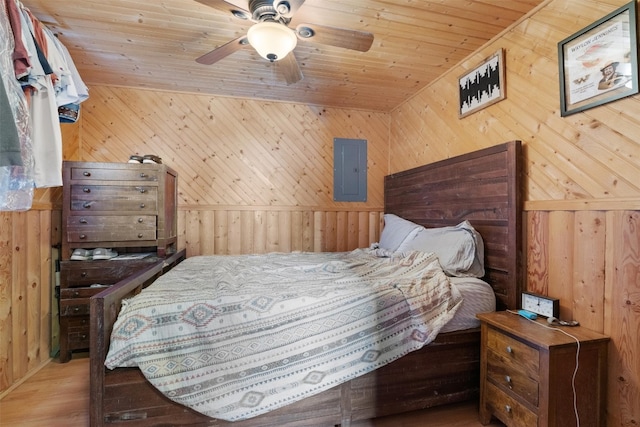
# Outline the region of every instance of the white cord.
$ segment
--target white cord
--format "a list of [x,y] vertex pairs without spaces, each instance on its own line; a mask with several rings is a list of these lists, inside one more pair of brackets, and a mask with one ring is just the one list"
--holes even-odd
[[[580,342],[577,338],[564,330],[556,327],[549,326],[531,319],[521,316],[525,319],[539,326],[552,330],[560,332],[572,338],[576,341],[577,346],[576,353],[576,365],[572,377],[573,404],[576,421],[577,422],[576,427],[580,427],[580,422],[578,410],[577,405],[577,395],[575,382],[579,366],[579,362]],[[513,314],[519,315],[518,311],[508,310],[506,311]]]

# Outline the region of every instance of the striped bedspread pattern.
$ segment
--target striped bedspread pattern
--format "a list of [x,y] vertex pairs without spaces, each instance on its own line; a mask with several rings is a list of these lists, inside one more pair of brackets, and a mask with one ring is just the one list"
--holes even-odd
[[151,383],[171,399],[211,417],[231,421],[253,417],[330,388],[382,366],[429,343],[453,316],[462,302],[461,296],[442,271],[435,255],[421,252],[394,254],[378,249],[358,249],[351,252],[335,253],[280,253],[234,256],[201,256],[188,258],[139,294],[125,302],[113,330],[110,349],[105,364],[108,368],[137,366]]

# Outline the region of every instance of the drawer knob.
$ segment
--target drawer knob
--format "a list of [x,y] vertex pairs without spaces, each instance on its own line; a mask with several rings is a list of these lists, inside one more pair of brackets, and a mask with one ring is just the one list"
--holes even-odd
[[78,236],[80,237],[78,238],[82,239],[86,239],[87,236],[84,234],[82,234]]
[[85,218],[81,218],[79,221],[79,223],[83,224],[87,224],[88,222]]
[[91,176],[91,173],[88,171],[84,171],[83,174],[83,176],[87,177]]
[[144,219],[143,221],[143,218],[138,218],[138,223],[143,223]]
[[511,353],[509,354],[513,353],[513,348],[512,350],[511,346],[507,346],[506,349],[507,353]]
[[505,405],[505,410],[507,413],[511,413],[512,409],[510,405]]
[[139,192],[143,194],[146,193],[146,189],[145,188],[141,188],[140,187]]
[[73,296],[75,297],[79,297],[79,292],[75,291],[77,292],[74,292]]
[[512,388],[512,380],[510,376],[508,375],[506,375],[505,378],[505,380],[510,389]]
[[141,203],[140,206],[140,208],[145,208],[145,204],[143,203]]
[[140,174],[139,176],[142,178],[145,178],[147,175],[143,172],[141,173]]
[[76,313],[80,311],[80,307],[74,307],[74,312],[76,312]]
[[87,187],[84,187],[83,190],[84,193],[90,193],[91,191],[91,189]]
[[82,278],[83,276],[83,278],[87,276],[87,272],[84,271],[80,274]]
[[141,234],[140,232],[138,235],[138,238],[142,238],[143,236],[142,232]]

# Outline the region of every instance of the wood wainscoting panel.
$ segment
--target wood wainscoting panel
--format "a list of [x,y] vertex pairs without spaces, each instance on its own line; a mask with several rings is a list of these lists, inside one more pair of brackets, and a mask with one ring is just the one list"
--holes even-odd
[[238,209],[212,207],[208,209],[179,209],[178,218],[178,247],[187,248],[187,256],[221,254],[235,255],[240,254],[297,251],[319,252],[348,251],[358,248],[366,248],[372,243],[379,241],[383,220],[383,210],[340,211],[309,208],[303,210],[293,207],[288,210],[283,208],[273,209]]
[[[567,201],[567,210],[526,210],[527,290],[559,298],[561,309],[560,318],[578,320],[581,325],[611,337],[609,350],[607,426],[627,426],[640,424],[640,308],[640,211],[625,209],[629,202],[623,203],[619,209],[613,201],[609,203],[610,210],[578,210],[573,202]],[[557,209],[559,202],[554,200],[553,206]]]
[[607,213],[606,220],[607,235],[606,248],[604,332],[614,339],[609,347],[608,426],[631,426],[640,424],[640,333],[640,260],[640,211],[615,211]]
[[36,369],[49,359],[51,347],[51,291],[52,287],[51,260],[51,243],[52,239],[51,210],[31,210],[24,212],[0,212],[0,395],[28,374]]

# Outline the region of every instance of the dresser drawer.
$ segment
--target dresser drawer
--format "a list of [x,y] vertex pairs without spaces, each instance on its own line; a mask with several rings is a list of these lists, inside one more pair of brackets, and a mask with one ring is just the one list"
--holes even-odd
[[508,427],[534,427],[538,425],[538,416],[519,402],[501,390],[491,383],[487,383],[486,387],[485,404],[495,416],[505,423]]
[[501,388],[521,397],[532,405],[537,407],[539,402],[539,385],[538,381],[533,379],[528,376],[520,369],[514,369],[514,365],[506,364],[492,350],[487,353],[487,374],[488,379]]
[[89,316],[68,316],[64,317],[60,317],[60,359],[62,363],[68,362],[71,358],[71,353],[73,350],[88,349],[90,344],[90,321]]
[[88,349],[90,344],[90,321],[89,316],[84,316],[80,317],[69,317],[65,318],[67,336],[66,334],[67,345],[69,350],[84,349]]
[[132,230],[145,229],[156,229],[157,225],[157,217],[154,215],[126,215],[122,216],[114,215],[71,215],[66,218],[67,229],[77,231],[89,231],[114,228],[118,229],[124,227]]
[[[111,229],[84,231],[67,230],[67,240],[72,243],[95,242],[111,242],[124,241],[133,242],[137,240],[140,241],[152,241],[156,240],[157,232],[156,228],[146,229],[140,229],[123,228],[119,229]],[[101,246],[105,246],[103,243]]]
[[155,240],[157,237],[157,217],[149,215],[130,215],[126,216],[106,215],[71,215],[67,217],[67,233],[66,237],[69,242],[79,243],[84,242],[105,242],[145,240]]
[[501,364],[511,372],[520,371],[525,375],[534,380],[538,381],[539,371],[539,353],[537,349],[533,348],[494,329],[489,328],[487,334],[486,342],[488,351],[494,353],[495,357],[499,359]]
[[147,167],[143,166],[120,165],[116,164],[110,164],[106,167],[84,167],[81,165],[70,167],[70,180],[89,180],[112,181],[132,181],[153,182],[158,181],[158,168],[151,166]]
[[70,208],[71,212],[84,211],[82,212],[124,211],[157,212],[157,187],[141,185],[137,186],[119,185],[106,186],[102,185],[71,185]]
[[99,293],[106,289],[110,285],[103,285],[99,286],[84,287],[64,288],[60,289],[60,296],[61,300],[76,299],[87,299],[94,295]]
[[72,287],[87,287],[93,284],[111,285],[134,273],[150,266],[152,263],[157,262],[158,258],[154,257],[148,257],[141,260],[130,261],[118,260],[96,261],[62,261],[60,270],[61,288],[61,293],[65,288]]
[[88,316],[90,312],[89,298],[77,298],[73,299],[60,299],[60,317],[79,316]]

